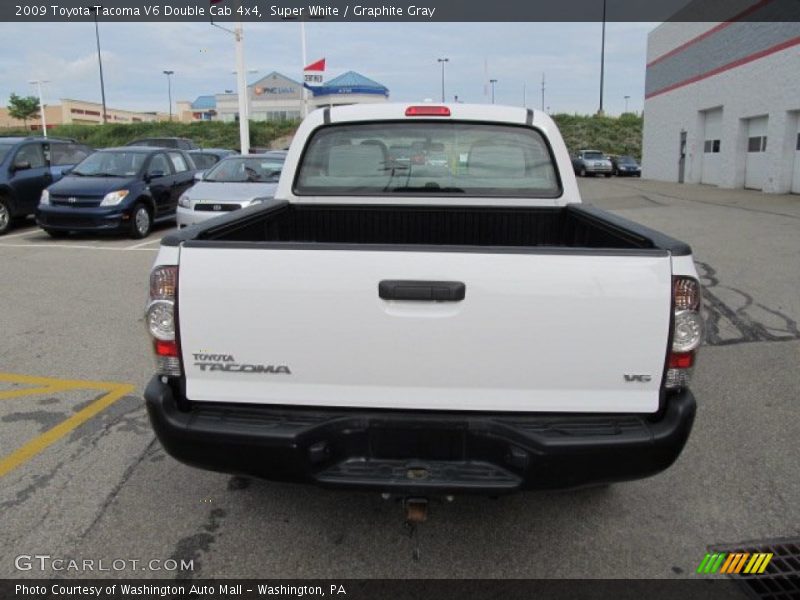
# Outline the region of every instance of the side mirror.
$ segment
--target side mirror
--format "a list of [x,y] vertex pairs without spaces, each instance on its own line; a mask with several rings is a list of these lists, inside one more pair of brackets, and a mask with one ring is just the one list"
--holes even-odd
[[203,181],[205,173],[204,171],[196,171],[194,175],[194,181]]
[[148,172],[146,176],[146,181],[151,181],[154,179],[160,178],[165,176],[165,172],[162,170],[155,170]]
[[22,160],[14,162],[13,166],[13,170],[16,171],[27,170],[32,168],[31,162]]

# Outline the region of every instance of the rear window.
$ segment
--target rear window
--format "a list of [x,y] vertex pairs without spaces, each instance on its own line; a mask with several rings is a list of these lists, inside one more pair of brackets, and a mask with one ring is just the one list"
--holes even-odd
[[301,160],[294,189],[298,195],[347,195],[388,196],[404,194],[504,197],[558,197],[561,192],[558,176],[550,150],[542,135],[531,128],[492,124],[454,122],[399,122],[337,125],[321,128],[314,133]]

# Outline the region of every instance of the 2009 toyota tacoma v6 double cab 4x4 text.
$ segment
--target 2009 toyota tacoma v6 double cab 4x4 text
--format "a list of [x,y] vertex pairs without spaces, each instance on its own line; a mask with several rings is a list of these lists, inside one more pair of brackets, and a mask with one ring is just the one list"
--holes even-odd
[[[687,386],[701,337],[700,289],[689,246],[678,240],[582,203],[567,149],[554,123],[546,114],[518,108],[456,104],[451,106],[389,104],[316,110],[303,121],[292,143],[274,200],[165,236],[152,272],[146,318],[156,354],[157,372],[146,389],[146,403],[154,430],[168,453],[185,463],[214,470],[410,496],[472,492],[495,495],[518,490],[573,487],[641,478],[668,468],[680,454],[692,427],[696,404]],[[448,158],[434,165],[423,159],[430,147]],[[396,160],[408,147],[420,160]]]

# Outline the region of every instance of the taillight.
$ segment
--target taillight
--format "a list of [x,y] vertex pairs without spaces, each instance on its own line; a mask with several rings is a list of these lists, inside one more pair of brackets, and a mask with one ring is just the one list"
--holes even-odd
[[181,364],[176,329],[176,313],[175,308],[178,274],[178,266],[160,266],[153,270],[150,277],[150,290],[149,299],[145,313],[145,321],[148,332],[153,339],[157,374],[171,376],[181,376]]
[[672,343],[668,360],[665,386],[669,389],[681,389],[688,386],[695,361],[697,351],[703,341],[704,323],[701,314],[701,290],[699,282],[693,278],[680,276],[673,278],[673,322]]
[[446,106],[435,106],[424,105],[420,106],[411,106],[406,109],[405,114],[406,117],[415,116],[430,116],[447,117],[451,116],[450,108]]

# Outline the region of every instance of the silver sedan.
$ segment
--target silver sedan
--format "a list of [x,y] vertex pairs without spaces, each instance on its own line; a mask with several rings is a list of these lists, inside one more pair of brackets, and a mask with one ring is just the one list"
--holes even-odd
[[213,218],[232,211],[263,202],[274,197],[286,153],[277,152],[256,155],[236,156],[225,158],[205,172],[197,175],[198,182],[180,197],[177,212],[177,226],[181,228]]

